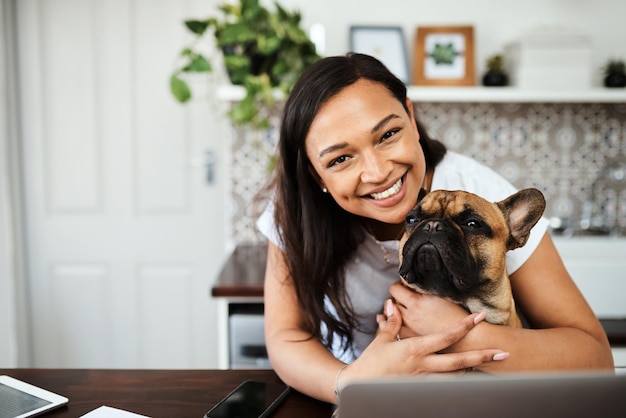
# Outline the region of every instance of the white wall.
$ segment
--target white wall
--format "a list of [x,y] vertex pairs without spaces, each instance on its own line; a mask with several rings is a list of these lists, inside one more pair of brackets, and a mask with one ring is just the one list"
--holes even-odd
[[[592,38],[594,67],[600,68],[609,57],[620,57],[626,59],[626,26],[624,22],[626,15],[626,1],[622,0],[394,0],[281,0],[281,4],[290,10],[299,9],[303,16],[303,24],[307,27],[314,23],[322,23],[326,28],[327,45],[326,55],[344,54],[349,48],[349,27],[356,24],[373,25],[397,25],[403,28],[407,45],[409,59],[411,63],[413,42],[417,26],[461,24],[474,25],[477,76],[483,73],[486,57],[501,51],[506,43],[518,38],[520,34],[537,25],[550,24],[566,24],[575,27]],[[599,74],[595,80],[597,85],[600,79]]]

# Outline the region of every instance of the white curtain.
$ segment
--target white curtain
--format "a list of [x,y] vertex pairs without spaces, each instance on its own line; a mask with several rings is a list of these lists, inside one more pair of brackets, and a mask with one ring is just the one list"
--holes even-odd
[[26,366],[28,361],[27,350],[20,349],[28,332],[25,328],[28,322],[23,314],[25,310],[24,299],[25,279],[23,265],[23,254],[21,250],[22,236],[20,205],[18,131],[16,90],[17,86],[15,70],[14,47],[15,42],[14,31],[14,0],[0,0],[0,367],[10,367]]

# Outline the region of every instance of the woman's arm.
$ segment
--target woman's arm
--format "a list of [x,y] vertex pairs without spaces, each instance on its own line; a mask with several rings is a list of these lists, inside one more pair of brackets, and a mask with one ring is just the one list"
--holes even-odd
[[[512,288],[517,305],[528,321],[532,329],[521,329],[482,323],[470,334],[450,349],[460,351],[488,347],[498,347],[511,353],[510,358],[502,362],[487,363],[477,368],[487,372],[570,369],[613,369],[613,362],[610,347],[604,330],[568,273],[549,235],[546,233],[533,255],[511,277]],[[452,303],[430,296],[418,295],[396,283],[391,290],[408,328],[403,330],[403,334],[412,335],[436,331],[439,326],[452,323],[465,313]],[[425,322],[419,318],[429,318]]]
[[441,355],[436,353],[459,341],[469,333],[485,316],[477,314],[466,315],[443,331],[426,336],[402,341],[396,341],[402,325],[402,317],[394,304],[389,301],[385,304],[386,318],[380,325],[380,332],[359,358],[348,367],[338,360],[316,339],[305,330],[293,284],[280,249],[270,242],[269,246],[264,290],[265,318],[265,336],[268,353],[273,368],[283,381],[297,390],[315,398],[330,402],[336,401],[334,391],[338,383],[341,388],[349,381],[393,375],[456,371],[478,366],[491,361],[506,358],[507,354],[495,349],[485,349]]
[[327,349],[316,339],[304,330],[303,321],[293,284],[283,257],[283,253],[280,249],[270,242],[268,248],[268,253],[264,287],[264,305],[265,337],[268,354],[273,368],[285,383],[306,394],[315,398],[330,402],[334,402],[334,384],[335,374],[344,364],[333,357]]

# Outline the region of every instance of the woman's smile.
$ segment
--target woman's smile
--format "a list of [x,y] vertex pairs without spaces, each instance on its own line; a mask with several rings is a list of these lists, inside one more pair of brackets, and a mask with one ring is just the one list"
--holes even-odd
[[378,193],[371,193],[370,196],[375,200],[381,200],[396,195],[401,189],[403,183],[401,177],[397,182],[393,184],[393,186],[386,190],[382,192]]

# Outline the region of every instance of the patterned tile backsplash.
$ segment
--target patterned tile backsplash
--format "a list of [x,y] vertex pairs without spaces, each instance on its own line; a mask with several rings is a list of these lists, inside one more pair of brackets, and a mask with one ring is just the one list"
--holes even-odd
[[[450,149],[470,156],[490,166],[518,187],[536,187],[544,193],[547,201],[546,216],[559,218],[577,227],[583,220],[583,226],[607,227],[626,236],[626,104],[565,104],[523,103],[508,104],[492,103],[417,103],[416,107],[417,115],[427,128],[431,136],[440,140]],[[255,220],[254,196],[266,181],[269,157],[273,152],[277,138],[276,130],[261,132],[247,132],[238,129],[232,151],[232,220],[233,242],[238,243],[259,241],[263,238],[249,227]]]

